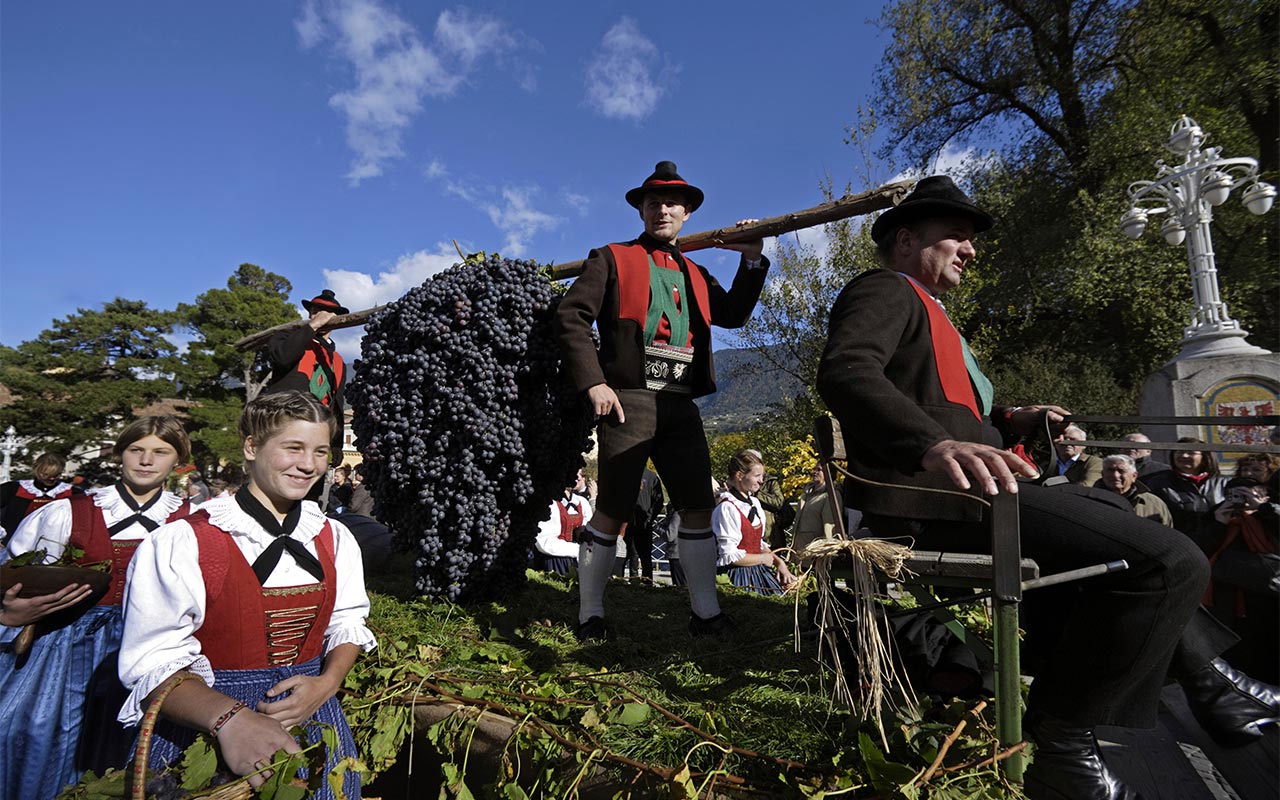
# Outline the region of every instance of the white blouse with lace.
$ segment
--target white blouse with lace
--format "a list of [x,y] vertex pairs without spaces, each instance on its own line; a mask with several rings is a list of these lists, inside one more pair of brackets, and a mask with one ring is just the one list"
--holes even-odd
[[[154,532],[139,548],[131,563],[124,604],[124,635],[119,661],[120,678],[130,693],[118,717],[126,725],[136,724],[143,715],[143,700],[171,674],[186,668],[203,679],[207,685],[216,688],[213,671],[194,634],[204,623],[206,600],[197,542],[191,525],[181,519]],[[325,631],[324,654],[348,642],[368,651],[375,647],[375,637],[366,624],[370,606],[365,590],[361,549],[352,534],[341,522],[326,518],[314,502],[303,501],[300,519],[291,536],[317,556],[315,540],[327,520],[333,532],[336,575],[335,603]],[[228,533],[251,565],[274,538],[240,508],[234,497],[216,498],[200,506],[214,526]],[[276,588],[314,584],[316,579],[285,554],[266,581],[263,588]]]

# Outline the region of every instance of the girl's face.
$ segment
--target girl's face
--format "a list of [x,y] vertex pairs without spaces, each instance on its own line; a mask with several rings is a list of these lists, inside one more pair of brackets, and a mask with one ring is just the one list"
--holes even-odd
[[306,497],[312,486],[324,473],[330,457],[329,426],[322,423],[293,420],[261,442],[255,442],[251,436],[244,441],[243,452],[251,482],[249,489],[259,500],[282,516],[295,504]]
[[177,464],[178,452],[172,445],[153,434],[137,440],[127,446],[121,456],[122,473],[124,482],[129,491],[136,496],[148,495],[161,487]]
[[755,464],[748,471],[744,472],[740,471],[735,473],[734,480],[735,487],[741,492],[748,494],[752,494],[759,491],[763,483],[765,473],[763,465]]
[[1204,470],[1204,461],[1202,452],[1198,451],[1181,451],[1176,453],[1173,458],[1173,462],[1176,469],[1183,474],[1198,474]]

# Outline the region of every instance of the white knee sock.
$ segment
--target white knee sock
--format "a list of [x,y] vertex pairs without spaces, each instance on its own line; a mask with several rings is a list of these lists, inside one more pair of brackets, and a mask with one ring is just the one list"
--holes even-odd
[[617,535],[604,534],[596,530],[589,523],[585,526],[579,548],[578,569],[580,601],[579,622],[583,623],[593,616],[604,617],[603,597],[604,589],[613,570],[617,547]]
[[718,554],[717,542],[709,527],[695,530],[681,528],[678,533],[680,562],[687,580],[692,612],[700,618],[709,619],[721,614],[716,589],[716,562]]

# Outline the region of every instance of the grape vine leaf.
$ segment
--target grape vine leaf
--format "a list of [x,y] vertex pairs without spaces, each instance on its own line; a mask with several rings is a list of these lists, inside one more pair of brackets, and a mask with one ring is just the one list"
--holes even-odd
[[182,760],[182,769],[183,779],[181,784],[182,788],[192,790],[206,786],[217,770],[217,756],[215,751],[207,737],[200,735],[194,743],[185,750]]

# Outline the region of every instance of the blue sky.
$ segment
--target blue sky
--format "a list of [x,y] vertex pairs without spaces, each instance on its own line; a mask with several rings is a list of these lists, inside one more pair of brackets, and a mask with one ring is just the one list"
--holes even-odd
[[[551,262],[580,259],[595,245],[636,235],[640,222],[621,197],[663,159],[675,160],[685,178],[705,189],[708,200],[685,227],[691,232],[816,205],[825,175],[841,186],[859,174],[858,155],[842,139],[868,97],[885,40],[873,24],[881,2],[744,3],[486,2],[458,5],[390,0],[232,1],[214,3],[48,2],[0,6],[0,342],[11,347],[34,337],[54,320],[119,296],[169,309],[225,282],[240,262],[253,262],[292,280],[296,301],[330,287],[353,310],[391,299],[457,260],[453,245]],[[704,251],[699,259],[724,278],[737,259]],[[358,355],[355,333],[340,340],[348,359]]]

